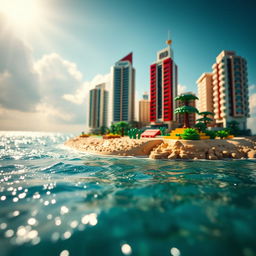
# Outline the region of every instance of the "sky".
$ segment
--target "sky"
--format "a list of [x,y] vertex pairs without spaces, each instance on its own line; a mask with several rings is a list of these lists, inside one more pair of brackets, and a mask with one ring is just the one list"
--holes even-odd
[[180,92],[189,91],[197,92],[196,81],[203,72],[210,72],[216,57],[222,50],[233,50],[248,61],[248,80],[249,85],[251,117],[248,121],[248,125],[255,133],[256,109],[256,42],[255,21],[256,0],[215,1],[201,0],[160,0],[156,1],[82,0],[0,0],[0,130],[14,130],[68,132],[79,133],[87,128],[87,116],[88,90],[94,85],[106,79],[114,63],[132,51],[136,72],[136,98],[140,99],[144,91],[149,91],[149,67],[156,59],[156,52],[164,48],[169,30],[173,43],[174,59],[178,66],[178,80]]

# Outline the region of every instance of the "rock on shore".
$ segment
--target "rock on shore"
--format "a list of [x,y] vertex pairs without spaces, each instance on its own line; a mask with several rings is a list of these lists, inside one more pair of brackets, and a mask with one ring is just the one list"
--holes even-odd
[[204,159],[215,160],[228,158],[239,159],[252,158],[256,158],[256,144],[254,138],[235,138],[237,139],[223,140],[166,140],[160,145],[156,149],[152,150],[149,156],[150,158],[155,159]]
[[256,143],[255,137],[238,138],[225,140],[172,140],[159,138],[153,139],[143,139],[137,140],[126,137],[105,140],[101,138],[93,137],[84,138],[82,137],[76,137],[67,141],[65,145],[81,151],[107,155],[134,156],[147,156],[153,159],[205,159],[214,160],[230,158],[235,159],[256,158]]

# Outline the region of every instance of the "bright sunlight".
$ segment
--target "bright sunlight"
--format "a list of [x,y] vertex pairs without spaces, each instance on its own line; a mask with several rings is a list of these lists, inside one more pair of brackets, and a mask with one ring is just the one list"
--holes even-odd
[[41,3],[40,5],[40,0],[0,0],[0,12],[7,16],[8,19],[11,24],[18,29],[27,30],[27,31],[38,25],[43,16],[43,9]]

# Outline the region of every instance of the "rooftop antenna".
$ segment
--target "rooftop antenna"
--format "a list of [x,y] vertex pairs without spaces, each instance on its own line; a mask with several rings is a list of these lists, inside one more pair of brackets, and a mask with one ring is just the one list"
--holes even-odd
[[168,37],[166,41],[166,43],[167,45],[171,45],[172,43],[170,32],[170,30],[168,30]]

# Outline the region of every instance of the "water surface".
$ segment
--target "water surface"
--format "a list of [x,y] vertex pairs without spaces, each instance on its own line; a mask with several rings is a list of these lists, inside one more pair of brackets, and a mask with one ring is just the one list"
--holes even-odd
[[95,156],[64,148],[63,143],[69,136],[64,134],[0,132],[0,256],[47,255],[75,256],[84,255],[108,255],[112,256],[123,255],[177,255],[237,255],[252,256],[256,255],[256,240],[255,236],[256,224],[256,161],[250,160],[215,161],[171,161],[116,157]]

